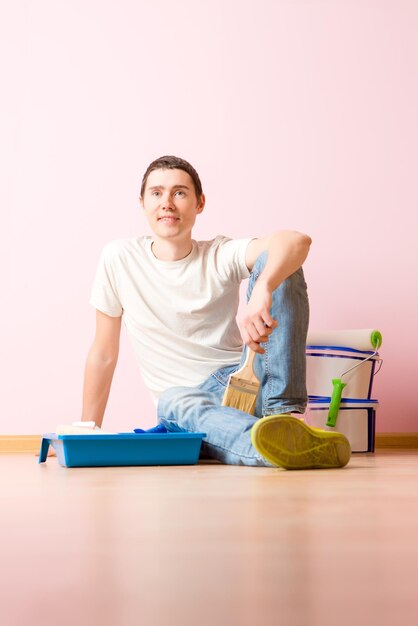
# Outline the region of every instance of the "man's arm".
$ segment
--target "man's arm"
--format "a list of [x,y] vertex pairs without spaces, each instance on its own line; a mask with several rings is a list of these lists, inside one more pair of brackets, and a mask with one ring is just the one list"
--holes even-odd
[[268,260],[254,287],[243,318],[239,323],[239,326],[243,340],[251,349],[259,353],[265,352],[259,344],[266,341],[278,322],[271,317],[270,312],[272,301],[272,293],[283,281],[300,268],[307,257],[312,240],[309,236],[295,231],[280,231],[269,237],[252,240],[248,245],[246,255],[246,266],[251,271],[259,255],[264,251],[268,251]]
[[99,428],[102,423],[105,410],[118,357],[121,325],[121,317],[111,317],[97,310],[96,315],[96,332],[94,341],[89,351],[86,363],[84,379],[82,421],[94,421]]

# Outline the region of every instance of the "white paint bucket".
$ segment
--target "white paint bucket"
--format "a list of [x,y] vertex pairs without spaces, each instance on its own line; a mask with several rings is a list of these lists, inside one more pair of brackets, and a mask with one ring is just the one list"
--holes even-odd
[[375,444],[375,432],[376,410],[378,404],[377,400],[367,400],[369,401],[351,399],[341,401],[335,428],[326,426],[330,404],[330,398],[314,398],[310,397],[305,415],[305,420],[308,425],[330,431],[335,432],[339,432],[345,435],[349,441],[353,452],[374,452]]
[[[307,345],[306,350],[307,372],[307,388],[309,396],[331,397],[333,392],[333,379],[340,379],[343,374],[352,368],[344,377],[345,386],[342,392],[342,398],[363,399],[367,400],[371,398],[373,379],[374,375],[379,371],[381,362],[378,353],[348,347],[312,345]],[[375,368],[378,362],[379,367]]]

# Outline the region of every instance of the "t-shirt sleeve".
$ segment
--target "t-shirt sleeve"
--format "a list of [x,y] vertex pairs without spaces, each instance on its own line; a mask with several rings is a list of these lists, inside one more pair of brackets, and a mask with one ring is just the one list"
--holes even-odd
[[108,244],[104,248],[101,254],[97,268],[96,273],[91,292],[90,303],[98,310],[112,317],[121,317],[123,310],[118,294],[114,268],[115,258],[114,250],[112,245]]
[[226,237],[219,237],[217,242],[218,244],[216,251],[218,271],[225,280],[231,280],[239,282],[249,277],[250,273],[245,262],[247,248],[252,238],[244,239],[230,239]]

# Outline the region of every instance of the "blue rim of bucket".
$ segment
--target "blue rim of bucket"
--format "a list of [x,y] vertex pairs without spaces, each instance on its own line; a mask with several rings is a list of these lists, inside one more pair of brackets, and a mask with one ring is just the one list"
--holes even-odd
[[344,351],[359,354],[368,354],[366,355],[374,354],[374,350],[361,350],[353,348],[340,346],[332,346],[312,345],[307,345],[305,349],[312,350],[333,350]]
[[[341,404],[351,405],[366,404],[372,404],[377,405],[379,400],[373,399],[359,399],[341,398]],[[331,397],[320,396],[310,395],[308,398],[308,403],[321,404],[329,404],[331,401]]]

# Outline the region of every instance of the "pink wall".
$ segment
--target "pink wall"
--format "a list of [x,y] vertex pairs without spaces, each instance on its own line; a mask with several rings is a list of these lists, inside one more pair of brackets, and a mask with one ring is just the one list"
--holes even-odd
[[[2,395],[1,434],[30,434],[53,430],[57,424],[79,419],[84,361],[94,331],[94,311],[87,302],[100,249],[107,240],[147,232],[137,201],[140,177],[150,160],[167,152],[189,159],[199,171],[208,198],[195,235],[205,239],[221,233],[233,236],[254,236],[289,227],[308,232],[315,242],[305,268],[310,287],[312,329],[378,327],[382,332],[384,365],[375,382],[375,396],[380,399],[378,431],[418,431],[416,382],[417,252],[418,39],[417,34],[418,4],[411,1],[268,1],[119,0],[23,1],[10,5],[0,28],[0,54],[6,65],[2,80],[1,117],[1,227],[2,307],[1,340]],[[155,423],[154,409],[141,382],[125,337],[104,426],[118,431]]]

